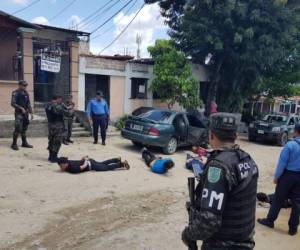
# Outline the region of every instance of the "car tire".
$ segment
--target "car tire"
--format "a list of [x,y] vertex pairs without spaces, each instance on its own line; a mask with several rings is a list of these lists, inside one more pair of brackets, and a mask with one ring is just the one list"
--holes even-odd
[[256,137],[252,135],[249,134],[248,136],[248,140],[251,142],[255,142],[256,141]]
[[142,147],[143,146],[142,143],[136,141],[132,141],[133,145],[137,147]]
[[283,132],[278,141],[278,145],[280,146],[284,146],[288,141],[288,134],[285,132],[284,134]]
[[177,139],[174,137],[172,137],[168,142],[166,146],[162,148],[164,153],[164,154],[171,155],[175,153],[177,149],[178,143]]

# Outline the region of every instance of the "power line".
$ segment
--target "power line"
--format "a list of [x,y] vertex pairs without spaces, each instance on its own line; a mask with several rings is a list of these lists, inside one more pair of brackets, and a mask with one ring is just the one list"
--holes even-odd
[[110,44],[103,49],[101,50],[99,54],[100,54],[116,42],[128,28],[138,15],[144,7],[145,5],[144,3],[135,15],[131,20],[121,32]]
[[113,1],[115,0],[108,0],[105,4],[92,13],[88,16],[81,20],[78,24],[79,25],[83,24],[83,23],[92,17],[104,8]]
[[[86,29],[90,26],[97,22],[99,17],[100,17],[103,12],[105,16],[105,12],[107,12],[120,2],[122,0],[118,0],[110,6],[104,9],[99,13],[95,16],[82,27],[82,28],[84,27]],[[111,0],[113,1],[115,0]]]
[[13,15],[14,15],[23,11],[27,9],[41,1],[42,0],[37,0],[28,5],[10,14]]
[[[27,9],[41,1],[42,0],[37,0],[24,7],[10,14],[13,15],[14,15],[26,10]],[[0,39],[0,40],[4,40],[5,36],[9,34],[11,32],[7,31],[5,33],[5,31],[1,34]]]
[[132,2],[134,0],[131,0],[129,1],[121,8],[114,14],[103,23],[93,30],[91,33],[92,34],[94,33],[102,27],[107,23],[118,14]]
[[55,15],[51,18],[50,17],[49,21],[52,21],[62,14],[62,13],[74,4],[77,0],[72,0],[70,3],[61,10]]
[[[139,0],[136,0],[129,8],[124,14],[125,15],[121,17],[116,23],[117,24],[118,24],[122,21],[120,20],[123,20],[125,16],[129,13]],[[100,34],[99,34],[92,38],[95,39],[105,34],[109,31],[115,27],[115,24],[111,25],[110,27]]]

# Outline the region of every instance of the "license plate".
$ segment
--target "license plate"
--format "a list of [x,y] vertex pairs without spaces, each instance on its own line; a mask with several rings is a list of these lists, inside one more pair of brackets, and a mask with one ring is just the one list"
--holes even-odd
[[131,129],[139,131],[142,131],[143,130],[143,126],[134,124],[132,124],[130,125]]
[[264,134],[264,131],[262,130],[258,130],[257,133],[260,134]]

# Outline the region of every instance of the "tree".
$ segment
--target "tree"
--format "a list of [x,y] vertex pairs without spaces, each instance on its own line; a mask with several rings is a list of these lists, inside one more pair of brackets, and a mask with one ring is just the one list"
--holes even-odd
[[[283,72],[287,62],[292,65],[299,64],[299,57],[295,57],[299,35],[299,16],[300,2],[292,0],[198,0],[146,0],[146,3],[158,2],[161,8],[161,12],[170,28],[169,35],[176,41],[176,46],[195,62],[203,64],[209,53],[213,56],[208,66],[211,71],[210,85],[207,100],[208,104],[215,98],[221,111],[240,111],[246,99],[257,91],[262,85],[262,81],[271,76],[274,81],[282,77],[278,72]],[[206,105],[208,114],[210,104]]]
[[176,50],[171,41],[167,40],[157,40],[154,46],[148,48],[148,50],[155,62],[154,67],[154,77],[151,88],[153,92],[163,101],[168,103],[168,107],[170,108],[176,103],[178,103],[185,108],[195,108],[200,105],[199,90],[198,82],[194,79],[190,65],[184,54]]

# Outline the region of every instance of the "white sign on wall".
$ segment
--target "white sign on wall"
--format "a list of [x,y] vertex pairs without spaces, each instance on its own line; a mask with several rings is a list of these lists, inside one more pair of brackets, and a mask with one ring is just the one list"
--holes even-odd
[[52,56],[44,54],[41,54],[41,70],[50,72],[59,73],[60,71],[61,61],[61,57],[59,56]]

